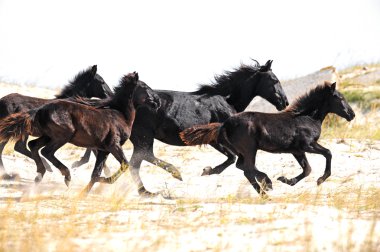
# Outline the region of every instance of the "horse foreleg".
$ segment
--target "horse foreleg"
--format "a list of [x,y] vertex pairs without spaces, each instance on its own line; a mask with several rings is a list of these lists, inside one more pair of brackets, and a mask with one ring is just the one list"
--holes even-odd
[[95,183],[96,181],[97,183],[99,179],[106,160],[108,156],[109,152],[101,151],[97,151],[96,160],[96,161],[91,177],[91,179],[88,185],[82,190],[81,195],[82,196],[86,196],[90,191]]
[[107,177],[99,177],[96,182],[111,184],[112,184],[128,169],[129,165],[129,164],[124,154],[121,146],[112,146],[110,153],[118,160],[121,166],[120,166],[119,170],[115,172],[112,176],[105,178]]
[[263,189],[260,186],[256,180],[256,172],[252,170],[244,170],[244,174],[245,176],[253,187],[259,194],[259,195],[263,197],[267,197],[267,195]]
[[311,170],[310,164],[309,164],[307,159],[305,153],[300,153],[302,154],[293,154],[293,155],[303,169],[303,172],[297,176],[293,178],[289,179],[283,176],[279,177],[278,180],[289,185],[293,186],[301,180],[310,174]]
[[311,145],[311,149],[308,151],[310,152],[323,155],[326,159],[326,164],[324,173],[317,181],[317,185],[319,185],[325,181],[331,174],[331,163],[332,155],[330,150],[322,146],[315,142]]

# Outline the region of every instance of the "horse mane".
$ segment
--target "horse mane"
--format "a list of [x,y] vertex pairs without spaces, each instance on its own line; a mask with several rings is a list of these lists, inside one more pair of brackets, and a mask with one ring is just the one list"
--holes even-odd
[[100,109],[105,108],[112,108],[116,100],[125,99],[127,99],[127,96],[131,96],[133,92],[132,91],[134,90],[129,90],[125,88],[130,81],[130,74],[127,75],[125,75],[119,80],[119,85],[113,88],[114,96],[103,99],[94,99],[77,96],[70,98],[69,99],[69,100],[82,104]]
[[59,99],[71,97],[75,92],[76,94],[75,90],[83,90],[83,86],[88,84],[89,81],[92,77],[93,65],[85,70],[82,71],[77,74],[68,84],[64,86],[60,93],[56,95],[56,98]]
[[285,112],[290,112],[299,115],[304,115],[309,114],[317,110],[323,101],[326,95],[326,91],[328,86],[332,84],[328,82],[324,82],[326,83],[319,85],[300,96],[293,101],[284,111]]
[[191,93],[198,95],[206,94],[209,95],[218,95],[227,96],[231,94],[233,89],[239,84],[239,81],[236,81],[237,79],[242,77],[246,79],[254,74],[260,70],[260,66],[256,60],[254,60],[255,64],[253,65],[249,65],[241,64],[241,67],[236,68],[232,71],[226,71],[221,75],[215,75],[215,80],[210,84],[201,84],[197,91]]

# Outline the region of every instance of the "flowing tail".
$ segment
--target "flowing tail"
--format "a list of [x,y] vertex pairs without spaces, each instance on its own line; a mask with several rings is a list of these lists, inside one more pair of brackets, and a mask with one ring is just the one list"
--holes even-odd
[[219,134],[219,129],[221,128],[222,124],[223,123],[209,123],[211,124],[193,126],[193,127],[184,130],[184,131],[180,132],[180,137],[185,144],[188,145],[199,145],[208,144],[216,142]]
[[23,139],[28,135],[31,133],[32,127],[32,118],[30,114],[26,112],[22,112],[18,113],[12,114],[0,121],[0,142],[6,142],[12,139],[17,141],[18,140]]

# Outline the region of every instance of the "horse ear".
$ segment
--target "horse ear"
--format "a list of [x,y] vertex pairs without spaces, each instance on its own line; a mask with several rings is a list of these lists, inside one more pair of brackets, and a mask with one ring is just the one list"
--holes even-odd
[[133,72],[136,83],[139,79],[139,77],[138,72],[135,71]]
[[94,76],[95,76],[95,75],[97,71],[97,65],[93,65],[91,69],[91,75]]
[[271,70],[271,67],[273,60],[268,60],[265,65],[260,67],[260,71],[263,72],[265,72]]

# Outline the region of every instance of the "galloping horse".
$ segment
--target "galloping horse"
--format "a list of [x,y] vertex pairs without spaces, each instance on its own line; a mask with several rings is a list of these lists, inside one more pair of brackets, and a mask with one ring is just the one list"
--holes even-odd
[[[27,110],[33,109],[58,99],[63,99],[73,97],[86,97],[90,98],[92,97],[105,98],[112,95],[112,91],[100,75],[97,74],[97,66],[95,65],[86,70],[78,73],[72,81],[63,88],[60,94],[56,95],[56,99],[44,99],[27,96],[15,93],[10,94],[0,99],[0,121],[11,114],[29,111]],[[27,149],[26,144],[28,138],[27,136],[22,140],[17,141],[14,147],[14,150],[31,158],[31,152]],[[5,171],[2,160],[2,153],[7,141],[0,142],[0,173],[5,173]],[[51,171],[50,167],[44,159],[44,164],[47,169]],[[3,178],[10,178],[10,176],[3,175]]]
[[[194,92],[186,92],[155,90],[161,102],[161,107],[156,111],[150,110],[144,107],[138,109],[135,121],[132,130],[131,140],[134,146],[133,153],[131,159],[131,173],[138,185],[138,192],[143,195],[150,195],[151,193],[145,189],[139,174],[141,162],[145,160],[164,169],[172,174],[176,178],[181,179],[180,173],[173,165],[155,157],[153,151],[153,143],[155,138],[167,144],[179,146],[185,145],[180,139],[179,134],[182,130],[198,124],[206,124],[212,122],[223,122],[235,113],[243,111],[255,96],[260,96],[272,103],[279,110],[283,109],[288,105],[288,101],[279,81],[271,70],[272,61],[268,61],[265,65],[261,66],[256,62],[257,64],[253,66],[248,66],[244,65],[232,72],[216,77],[214,84],[201,86],[199,90]],[[230,151],[219,144],[211,143],[212,147],[227,156],[227,160],[221,164],[212,169],[212,173],[220,173],[227,167],[235,162],[235,155]]]
[[[326,164],[324,174],[317,181],[318,186],[324,182],[331,174],[331,162],[332,156],[331,151],[317,143],[320,136],[322,123],[328,113],[334,113],[350,121],[355,117],[355,113],[349,105],[341,93],[336,90],[336,83],[332,83],[325,82],[325,84],[318,86],[299,98],[289,106],[282,112],[278,113],[245,112],[237,114],[231,117],[223,123],[214,123],[206,125],[200,125],[187,129],[180,133],[181,138],[187,145],[214,144],[219,144],[228,149],[238,156],[236,167],[244,171],[245,176],[259,194],[265,195],[264,190],[272,188],[272,182],[266,174],[258,170],[255,165],[256,155],[258,149],[273,153],[292,153],[304,171],[294,178],[289,179],[283,176],[279,177],[278,180],[292,186],[311,173],[311,168],[305,155],[305,152],[320,154],[326,158]],[[262,189],[257,181],[266,186]]]
[[[38,153],[41,148],[41,154],[60,170],[65,178],[65,182],[68,186],[71,179],[70,170],[54,156],[55,152],[66,143],[71,143],[77,146],[95,149],[97,150],[97,157],[91,180],[86,190],[89,191],[95,182],[113,183],[128,167],[128,162],[121,147],[130,136],[136,108],[145,105],[148,109],[155,110],[159,105],[159,99],[151,89],[143,82],[139,80],[138,74],[134,72],[123,77],[118,85],[114,90],[114,95],[108,99],[99,100],[97,108],[83,104],[85,100],[73,102],[65,100],[58,100],[27,112],[12,114],[0,122],[0,140],[4,141],[12,138],[19,139],[28,134],[40,137],[28,143],[33,158],[36,163],[38,175],[35,180],[38,184],[45,172],[45,168]],[[121,168],[117,174],[107,179],[99,177],[109,152],[120,162]]]

